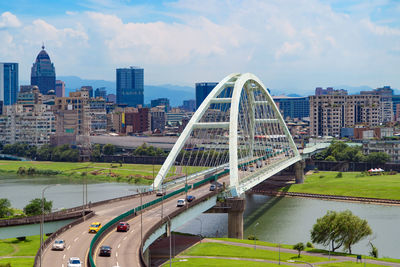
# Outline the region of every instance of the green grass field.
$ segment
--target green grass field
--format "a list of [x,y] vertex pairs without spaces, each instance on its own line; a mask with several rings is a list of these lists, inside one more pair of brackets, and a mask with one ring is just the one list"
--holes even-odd
[[34,258],[33,257],[31,258],[8,258],[0,259],[0,267],[2,263],[3,264],[5,265],[9,263],[11,266],[12,267],[22,267],[33,266],[34,262]]
[[[50,162],[28,161],[12,161],[0,160],[0,173],[9,173],[16,174],[19,168],[23,167],[26,169],[33,167],[38,170],[52,170],[62,172],[57,175],[78,179],[82,179],[85,172],[87,178],[100,181],[112,181],[133,183],[140,184],[151,184],[153,180],[153,175],[156,176],[162,165],[154,165],[154,172],[153,169],[153,165],[137,164],[122,164],[122,166],[118,163],[102,163],[80,162],[75,163],[71,162]],[[188,167],[188,174],[193,173],[204,169],[203,167]],[[168,177],[176,175],[174,166],[168,175]],[[181,172],[186,173],[185,167]]]
[[282,191],[319,194],[338,195],[344,196],[365,197],[391,199],[400,200],[400,174],[392,175],[366,176],[358,172],[342,172],[342,178],[336,178],[338,172],[319,172],[306,176],[304,184],[294,184],[281,189]]
[[[189,258],[184,261],[183,260],[178,258],[175,258],[171,261],[173,261],[172,265],[175,266],[190,266],[188,267],[195,266],[206,267],[210,266],[231,267],[239,267],[248,266],[252,267],[275,266],[282,266],[277,264],[272,263],[256,262],[249,261],[220,259],[198,258]],[[169,266],[169,262],[166,263],[162,265],[164,266]]]
[[[277,251],[263,250],[259,249],[255,250],[251,248],[215,243],[201,243],[191,248],[187,251],[183,253],[183,255],[194,256],[211,256],[228,257],[249,258],[269,260],[278,260],[279,255]],[[316,257],[304,255],[301,255],[301,259],[297,257],[297,253],[291,253],[281,252],[280,255],[282,261],[293,260],[301,260],[311,262],[317,262],[328,261],[328,258],[322,257]]]

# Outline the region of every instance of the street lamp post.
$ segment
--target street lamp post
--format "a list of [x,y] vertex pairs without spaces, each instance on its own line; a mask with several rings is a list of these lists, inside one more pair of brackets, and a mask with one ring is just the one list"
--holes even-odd
[[45,186],[42,190],[41,210],[41,215],[40,232],[40,267],[42,266],[42,262],[43,244],[44,224],[44,196],[45,190],[53,186],[58,186],[61,184],[56,184],[54,185],[49,185]]
[[169,215],[166,215],[169,223],[169,233],[170,231],[169,236],[170,234],[169,241],[169,257],[170,267],[172,266],[172,257],[171,248],[172,244],[171,240],[172,232],[171,228],[172,226],[171,221]]
[[200,230],[200,244],[202,240],[202,220],[199,218],[194,218],[199,221],[200,221],[200,227],[201,225]]
[[258,221],[254,226],[254,248],[256,251],[256,237],[255,228],[259,225]]

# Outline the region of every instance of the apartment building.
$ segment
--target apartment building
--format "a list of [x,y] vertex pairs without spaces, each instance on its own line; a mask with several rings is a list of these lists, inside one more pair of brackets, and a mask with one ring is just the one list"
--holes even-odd
[[341,128],[348,128],[362,125],[367,127],[376,126],[382,121],[382,113],[381,96],[369,94],[361,95],[349,95],[343,93],[339,94],[315,95],[309,97],[310,101],[310,134],[313,136],[340,136]]

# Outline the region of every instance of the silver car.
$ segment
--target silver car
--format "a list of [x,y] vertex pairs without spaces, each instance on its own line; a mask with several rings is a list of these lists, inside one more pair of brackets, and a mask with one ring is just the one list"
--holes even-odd
[[65,248],[65,240],[60,239],[56,239],[58,240],[55,240],[52,246],[52,250],[64,250]]

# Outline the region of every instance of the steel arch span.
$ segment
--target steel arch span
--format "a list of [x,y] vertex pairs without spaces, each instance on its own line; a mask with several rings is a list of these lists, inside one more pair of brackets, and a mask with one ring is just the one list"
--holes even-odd
[[302,159],[284,121],[277,107],[263,83],[254,75],[250,73],[241,74],[235,73],[227,76],[213,89],[199,107],[190,120],[170,152],[166,160],[159,171],[153,183],[153,188],[160,189],[165,184],[173,182],[182,182],[223,172],[230,174],[229,187],[232,196],[237,196],[273,175]]

